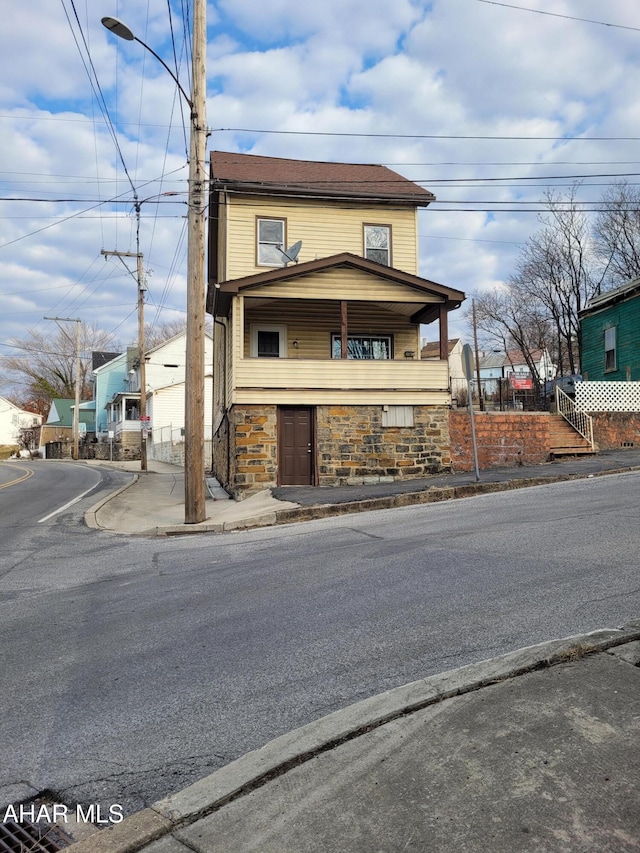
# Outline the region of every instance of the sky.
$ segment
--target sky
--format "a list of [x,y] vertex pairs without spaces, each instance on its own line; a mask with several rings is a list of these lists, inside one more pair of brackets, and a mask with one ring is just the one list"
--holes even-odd
[[[437,200],[419,215],[420,275],[471,295],[508,280],[524,242],[537,231],[546,191],[567,192],[576,180],[585,210],[596,209],[606,187],[623,178],[634,184],[640,172],[640,7],[636,0],[530,0],[501,3],[485,0],[333,0],[302,4],[297,0],[219,0],[208,5],[207,116],[210,149],[303,159],[383,164],[433,191]],[[99,23],[102,16],[117,16],[176,71],[184,89],[190,91],[190,3],[184,0],[31,0],[13,4],[0,32],[0,310],[0,355],[21,354],[11,343],[31,330],[56,330],[49,317],[80,319],[114,335],[121,346],[133,343],[137,335],[135,260],[102,253],[141,251],[148,287],[145,321],[154,327],[185,316],[188,112],[170,75],[140,44],[116,38]],[[450,317],[450,334],[470,338],[459,311]],[[437,339],[437,328],[425,327],[425,338]],[[139,223],[132,201],[140,200]]]

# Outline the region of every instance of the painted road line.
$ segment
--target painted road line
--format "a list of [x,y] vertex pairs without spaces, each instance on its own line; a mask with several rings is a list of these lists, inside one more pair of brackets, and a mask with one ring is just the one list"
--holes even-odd
[[84,497],[94,490],[98,484],[97,482],[95,485],[91,487],[81,494],[64,505],[49,514],[36,522],[41,523],[45,522],[80,501]]
[[21,476],[16,479],[4,484],[0,485],[0,489],[4,489],[22,482],[32,476],[33,476],[34,472],[33,470],[24,468],[20,468],[20,466],[11,466],[16,467],[25,473]]

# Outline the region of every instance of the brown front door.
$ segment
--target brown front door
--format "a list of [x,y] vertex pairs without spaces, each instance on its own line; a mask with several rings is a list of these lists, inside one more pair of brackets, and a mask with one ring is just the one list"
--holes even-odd
[[313,409],[306,407],[280,407],[278,413],[278,485],[313,485]]

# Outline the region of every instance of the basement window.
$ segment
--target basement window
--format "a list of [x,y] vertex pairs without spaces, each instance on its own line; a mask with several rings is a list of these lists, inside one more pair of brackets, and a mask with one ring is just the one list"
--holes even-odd
[[382,417],[382,427],[414,427],[414,413],[413,406],[399,405],[389,405],[383,406]]

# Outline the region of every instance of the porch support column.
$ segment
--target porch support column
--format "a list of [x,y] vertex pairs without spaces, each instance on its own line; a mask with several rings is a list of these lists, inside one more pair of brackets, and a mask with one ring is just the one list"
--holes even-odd
[[440,360],[444,361],[448,361],[448,314],[445,302],[439,306],[439,332],[440,354]]
[[341,359],[348,359],[348,325],[347,302],[348,301],[342,300],[340,304],[341,312]]

